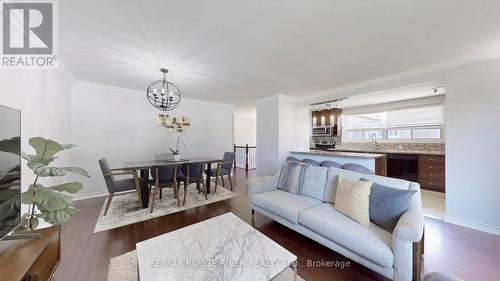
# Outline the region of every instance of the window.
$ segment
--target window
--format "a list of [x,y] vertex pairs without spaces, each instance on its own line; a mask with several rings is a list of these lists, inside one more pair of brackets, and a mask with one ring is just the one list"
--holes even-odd
[[390,139],[411,139],[412,137],[412,130],[410,129],[390,129],[386,132],[388,132],[387,138]]
[[419,141],[420,140],[438,140],[442,139],[443,113],[443,105],[428,105],[424,106],[400,109],[394,109],[376,112],[352,114],[346,114],[343,128],[345,140],[369,140],[373,138],[379,139]]

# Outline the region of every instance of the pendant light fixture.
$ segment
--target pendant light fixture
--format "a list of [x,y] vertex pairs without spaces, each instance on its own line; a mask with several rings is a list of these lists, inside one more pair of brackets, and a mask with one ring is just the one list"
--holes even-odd
[[149,85],[146,92],[149,102],[156,108],[163,111],[169,111],[175,109],[179,104],[181,100],[181,95],[180,91],[177,86],[167,81],[167,77],[168,70],[164,68],[160,69],[163,74],[163,79],[154,81]]

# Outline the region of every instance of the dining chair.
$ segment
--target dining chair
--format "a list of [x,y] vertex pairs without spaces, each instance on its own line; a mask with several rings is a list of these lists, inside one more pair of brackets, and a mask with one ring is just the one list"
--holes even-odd
[[301,161],[297,158],[290,156],[289,155],[286,159],[286,161],[296,162],[300,162]]
[[364,174],[372,175],[376,174],[373,171],[359,164],[351,163],[347,163],[342,166],[342,169],[348,170]]
[[326,161],[322,161],[320,164],[321,167],[327,167],[342,168],[342,165],[338,163],[333,161],[325,160]]
[[231,190],[232,192],[233,190],[233,186],[232,182],[231,177],[234,161],[234,152],[225,152],[223,157],[223,161],[217,163],[217,167],[211,170],[211,175],[215,175],[215,187],[214,192],[218,191],[217,190],[218,180],[219,176],[222,182],[223,186],[225,186],[225,184],[223,176],[227,176],[230,184]]
[[[180,183],[183,182],[184,184],[184,190],[183,205],[185,205],[187,190],[190,183],[196,183],[198,191],[204,193],[206,201],[208,199],[207,195],[207,191],[204,179],[203,180],[203,175],[205,163],[192,163],[188,164],[184,164],[181,169],[182,173],[177,173],[177,183],[180,190]],[[203,188],[202,192],[199,187],[201,182]]]
[[319,162],[312,159],[303,159],[302,162],[308,164],[312,165],[313,166],[320,166],[320,163]]
[[[119,193],[118,195],[129,193],[131,191],[135,191],[138,197],[139,205],[142,209],[142,204],[140,186],[140,179],[136,171],[126,171],[122,169],[111,169],[106,159],[102,158],[98,161],[106,184],[109,194],[105,210],[104,215],[106,215],[111,203],[115,193]],[[113,177],[122,175],[130,175],[133,177],[128,179],[117,180]]]
[[162,189],[165,187],[172,187],[174,190],[174,196],[177,200],[177,206],[180,207],[179,191],[177,181],[177,169],[178,169],[177,165],[163,165],[159,166],[155,166],[151,167],[151,172],[152,180],[148,183],[154,187],[154,191],[152,193],[153,197],[152,200],[150,213],[154,212],[153,211],[155,199],[157,193],[159,190],[159,198],[162,199]]

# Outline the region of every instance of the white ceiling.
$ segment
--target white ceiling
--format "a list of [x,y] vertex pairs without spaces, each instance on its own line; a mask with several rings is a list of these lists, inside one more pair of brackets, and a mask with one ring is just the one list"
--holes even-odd
[[178,86],[187,97],[247,106],[256,98],[278,94],[298,97],[413,69],[460,59],[484,55],[500,50],[500,1],[440,0],[395,0],[373,1],[331,0],[275,0],[271,1],[261,0],[246,1],[228,0],[137,1],[111,0],[59,0],[59,28],[61,60],[77,80],[92,82],[143,91],[151,81],[161,77],[159,67],[167,67],[170,71],[169,80]]
[[[317,110],[321,110],[329,108],[340,108],[344,109],[348,108],[370,106],[379,104],[383,104],[404,101],[421,99],[431,97],[444,96],[446,89],[441,82],[437,81],[432,83],[417,85],[412,85],[364,94],[358,95],[335,101],[330,101],[325,103],[312,105],[310,109]],[[437,92],[433,92],[436,88]]]
[[[350,97],[344,100],[339,101],[338,106],[341,108],[347,108],[367,106],[409,100],[417,99],[436,96],[444,94],[445,88],[438,83],[430,85],[411,86],[400,88],[384,90],[384,91],[377,92]],[[438,89],[438,92],[434,93],[434,89]]]

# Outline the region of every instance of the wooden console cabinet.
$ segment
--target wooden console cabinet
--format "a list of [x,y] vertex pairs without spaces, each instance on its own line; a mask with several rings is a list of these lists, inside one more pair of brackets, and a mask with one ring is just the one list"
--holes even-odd
[[4,252],[0,252],[0,281],[45,281],[50,280],[60,260],[60,226],[54,226],[49,228],[34,231],[41,234],[41,238],[36,240],[28,240],[8,241],[0,242],[4,244],[9,243]]

